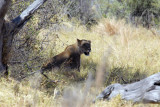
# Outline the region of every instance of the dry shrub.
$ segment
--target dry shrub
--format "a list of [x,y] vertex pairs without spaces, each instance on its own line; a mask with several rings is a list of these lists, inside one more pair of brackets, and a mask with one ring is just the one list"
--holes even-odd
[[98,25],[94,28],[92,29],[97,33],[105,36],[111,36],[115,37],[116,42],[117,41],[120,41],[123,46],[128,46],[129,41],[132,41],[137,39],[141,39],[143,38],[144,40],[148,38],[149,37],[158,37],[160,33],[155,29],[154,28],[150,30],[147,29],[141,26],[138,26],[136,27],[130,24],[125,22],[125,20],[121,20],[109,19],[104,19],[98,24],[100,25]]
[[116,35],[118,33],[117,30],[118,30],[113,22],[111,21],[106,20],[104,25],[105,29],[105,30],[109,35],[110,36]]
[[101,35],[106,35],[110,36],[119,35],[119,32],[122,26],[123,27],[125,25],[125,21],[123,20],[118,20],[118,21],[114,19],[105,19],[101,20],[99,24],[94,28],[93,29],[98,33],[103,34]]

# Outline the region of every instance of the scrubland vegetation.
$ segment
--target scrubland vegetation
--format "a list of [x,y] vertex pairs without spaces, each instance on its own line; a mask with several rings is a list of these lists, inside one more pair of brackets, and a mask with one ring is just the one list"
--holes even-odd
[[[53,83],[47,80],[39,74],[36,74],[26,79],[19,82],[15,80],[10,77],[7,79],[1,79],[1,104],[5,106],[25,106],[29,105],[34,106],[64,106],[68,104],[74,105],[78,104],[80,105],[82,104],[86,106],[144,106],[142,105],[133,104],[132,102],[121,101],[119,97],[116,98],[108,102],[104,101],[99,101],[94,104],[90,103],[100,91],[106,86],[112,83],[117,83],[115,82],[123,83],[122,78],[129,83],[132,82],[137,81],[159,71],[160,67],[159,59],[160,55],[160,49],[158,48],[160,44],[159,39],[159,35],[155,28],[150,30],[142,27],[135,27],[129,24],[127,24],[122,20],[117,21],[113,19],[104,19],[90,31],[85,30],[84,26],[71,26],[67,32],[64,28],[60,31],[56,32],[57,37],[54,35],[52,39],[52,33],[49,34],[47,39],[51,41],[47,44],[43,44],[44,50],[38,54],[40,54],[44,60],[39,61],[38,63],[42,64],[45,62],[45,58],[49,58],[56,54],[60,53],[66,46],[70,44],[75,43],[77,38],[82,39],[84,38],[92,41],[92,51],[90,56],[86,56],[82,55],[81,66],[81,73],[75,71],[67,72],[56,71],[45,73],[53,80],[58,80],[61,82]],[[51,31],[47,29],[42,29],[37,36],[37,40],[41,43],[45,37],[46,33]],[[99,70],[105,70],[103,77],[102,83],[100,82],[96,84],[97,72],[102,72]],[[92,78],[87,80],[88,74],[92,74]],[[58,90],[59,94],[54,94],[54,90]],[[74,73],[77,77],[75,79],[73,76]],[[36,63],[35,59],[32,63]],[[66,23],[70,25],[70,22]],[[14,72],[11,73],[13,76]]]
[[[160,71],[160,61],[159,63],[160,55],[160,34],[157,19],[155,19],[155,25],[149,28],[142,25],[144,24],[135,24],[125,21],[129,18],[123,17],[119,18],[115,17],[104,17],[103,12],[102,11],[102,16],[96,17],[98,21],[93,26],[89,24],[89,29],[86,28],[86,20],[79,20],[80,17],[68,19],[63,9],[55,11],[49,11],[48,15],[44,14],[46,8],[42,7],[32,18],[15,38],[12,51],[12,57],[10,61],[9,69],[10,73],[7,79],[4,77],[0,79],[0,105],[6,107],[24,107],[22,106],[31,107],[81,107],[130,107],[134,106],[135,107],[158,107],[158,104],[148,104],[134,103],[131,101],[127,101],[121,100],[121,95],[109,101],[99,101],[92,103],[96,96],[107,86],[113,83],[120,83],[122,84],[135,82]],[[63,70],[56,70],[49,72],[44,72],[51,80],[49,80],[37,73],[24,79],[20,79],[24,76],[34,71],[39,70],[44,63],[55,55],[63,51],[65,47],[76,42],[77,38],[91,40],[91,46],[92,50],[90,56],[81,55],[81,72],[71,71],[64,72]],[[15,14],[19,14],[18,10],[13,10],[16,5],[14,4],[10,11],[14,11],[13,14],[9,13],[8,18],[12,18]],[[27,4],[19,4],[20,9],[26,8],[22,6]],[[108,13],[117,12],[110,9]],[[50,1],[46,6],[54,3]],[[123,15],[127,16],[127,10]],[[53,80],[58,82],[55,83],[50,81]],[[117,1],[115,6],[119,5]],[[72,7],[68,2],[67,4]],[[56,24],[53,22],[58,21]],[[121,7],[122,10],[125,9]]]

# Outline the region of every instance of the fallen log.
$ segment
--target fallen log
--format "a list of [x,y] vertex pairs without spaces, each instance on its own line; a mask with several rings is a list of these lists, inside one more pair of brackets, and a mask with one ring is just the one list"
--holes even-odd
[[104,89],[104,91],[99,94],[94,101],[95,102],[97,100],[101,99],[105,99],[109,100],[117,96],[118,95],[120,95],[123,100],[130,100],[134,102],[138,102],[151,103],[160,103],[160,72],[159,72],[137,82],[136,82],[129,84],[122,84],[122,85],[118,83],[117,83],[110,85]]

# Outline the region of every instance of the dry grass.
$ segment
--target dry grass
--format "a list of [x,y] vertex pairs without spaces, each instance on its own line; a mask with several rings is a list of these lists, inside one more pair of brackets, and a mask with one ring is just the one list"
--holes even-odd
[[[82,64],[80,73],[72,71],[67,73],[61,72],[60,71],[47,73],[48,76],[54,80],[62,80],[57,84],[51,88],[51,83],[47,82],[47,86],[41,88],[41,84],[44,83],[43,78],[36,76],[32,78],[29,82],[25,81],[21,83],[17,83],[15,80],[11,80],[1,79],[0,86],[0,105],[5,106],[14,106],[18,107],[29,106],[45,107],[55,106],[71,106],[84,106],[101,107],[105,106],[110,107],[131,107],[133,106],[138,107],[149,106],[147,107],[156,106],[160,105],[154,105],[134,104],[130,101],[122,101],[119,96],[115,98],[110,101],[99,101],[94,104],[90,103],[95,97],[98,94],[108,85],[112,83],[118,82],[123,83],[120,77],[123,77],[126,81],[131,82],[136,81],[152,74],[160,71],[160,61],[159,63],[160,55],[160,36],[157,32],[156,29],[148,30],[140,26],[136,28],[129,24],[125,24],[124,20],[117,21],[113,19],[103,19],[100,24],[93,28],[92,31],[87,31],[83,26],[77,27],[73,26],[69,26],[69,30],[63,29],[55,34],[59,36],[57,37],[48,30],[41,30],[38,36],[39,41],[43,41],[46,36],[43,35],[48,35],[46,40],[54,40],[45,45],[44,43],[45,48],[43,54],[47,59],[58,53],[64,50],[66,46],[76,42],[76,39],[88,39],[92,41],[92,51],[90,57],[82,55]],[[102,83],[99,87],[95,85],[95,79],[98,74],[97,72],[101,72],[103,76],[104,80],[96,80]],[[59,90],[61,94],[57,99],[54,98],[56,93],[54,93],[54,87]],[[93,78],[87,79],[89,71],[91,73]],[[77,78],[73,78],[72,74],[77,75]]]

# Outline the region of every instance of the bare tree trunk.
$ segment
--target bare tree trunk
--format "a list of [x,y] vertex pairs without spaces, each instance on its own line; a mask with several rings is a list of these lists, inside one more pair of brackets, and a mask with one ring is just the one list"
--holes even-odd
[[12,47],[12,42],[14,37],[27,22],[31,17],[34,12],[46,1],[48,0],[35,0],[30,6],[29,5],[27,9],[22,12],[19,16],[7,23],[5,22],[4,17],[8,9],[9,3],[12,1],[8,0],[0,0],[0,73],[4,72],[4,71],[8,72],[7,69],[8,68],[7,65],[11,55],[10,56],[10,52]]
[[[3,71],[4,67],[3,69],[2,60],[2,51],[3,39],[3,35],[1,35],[1,30],[0,31],[0,72]],[[1,28],[2,30],[3,21],[4,20],[0,19],[0,30]]]
[[3,43],[4,31],[5,27],[4,26],[5,22],[4,17],[8,9],[8,7],[11,1],[9,0],[0,0],[0,72],[6,71],[5,70],[5,69],[3,61]]

